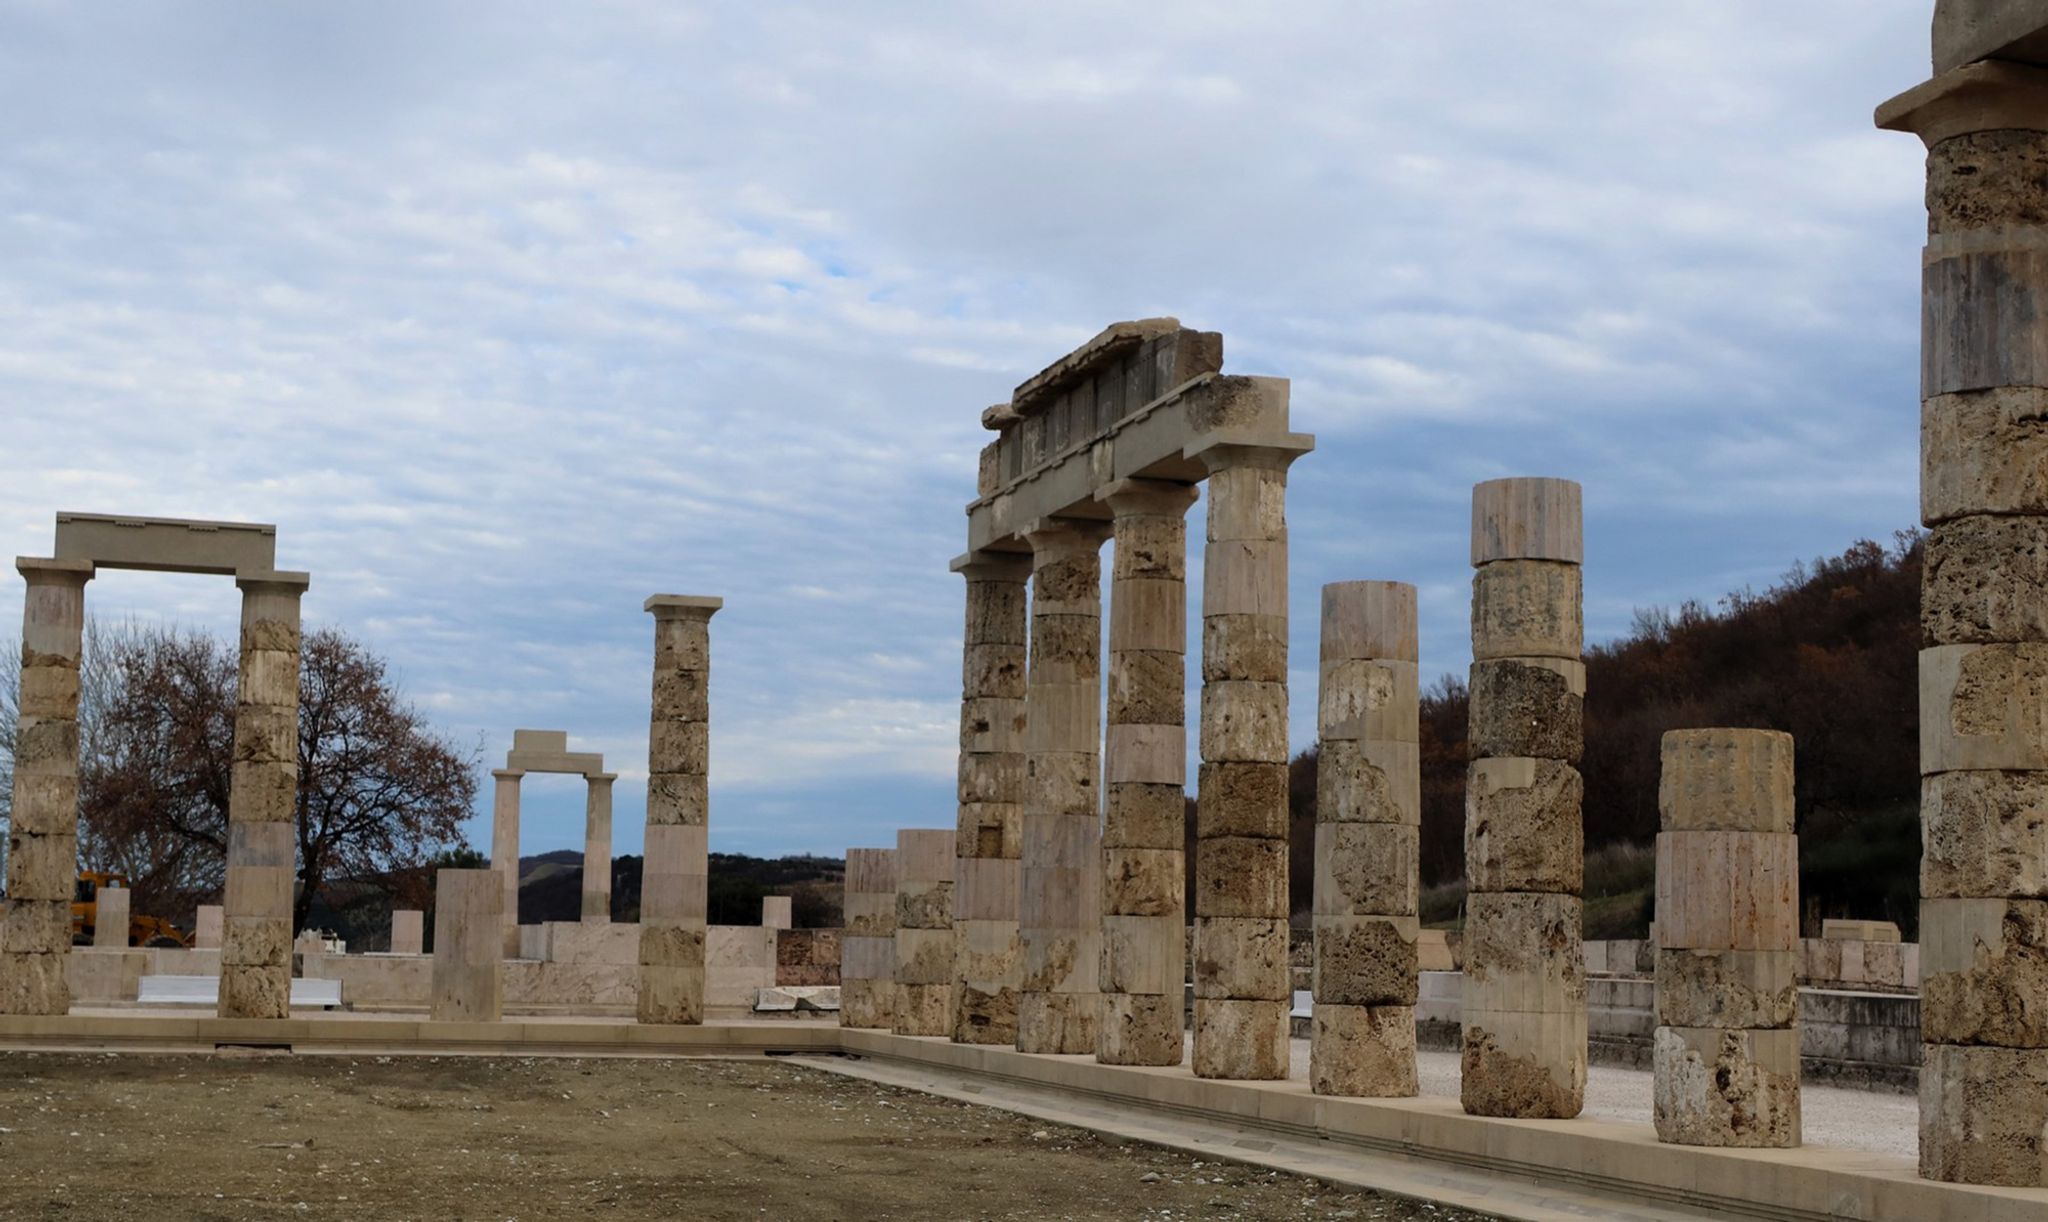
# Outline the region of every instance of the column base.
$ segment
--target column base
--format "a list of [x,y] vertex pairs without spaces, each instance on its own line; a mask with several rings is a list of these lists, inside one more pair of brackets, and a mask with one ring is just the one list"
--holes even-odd
[[1182,995],[1103,993],[1096,1057],[1103,1064],[1160,1067],[1181,1065],[1185,1054],[1183,1015],[1184,1001]]
[[1027,992],[1020,995],[1019,1004],[1017,1048],[1021,1052],[1056,1055],[1093,1055],[1097,1045],[1099,995],[1094,993],[1057,993]]
[[1313,1094],[1376,1098],[1404,1098],[1418,1095],[1415,1007],[1402,1005],[1371,1006],[1316,1003],[1313,1008],[1310,1078]]

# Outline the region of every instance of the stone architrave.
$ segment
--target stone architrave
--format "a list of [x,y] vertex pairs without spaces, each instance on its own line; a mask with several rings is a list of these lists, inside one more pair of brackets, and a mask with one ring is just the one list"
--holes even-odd
[[1587,1046],[1582,900],[1583,865],[1582,782],[1577,769],[1582,747],[1582,514],[1580,485],[1559,479],[1519,478],[1481,482],[1473,492],[1472,663],[1465,852],[1469,897],[1465,936],[1461,1101],[1470,1114],[1522,1118],[1570,1118],[1583,1107]]
[[70,908],[76,886],[79,751],[78,710],[85,585],[96,572],[91,561],[21,558],[16,565],[27,582],[6,873],[6,901],[0,901],[0,1014],[64,1015],[70,1000],[64,967],[72,936]]
[[[1026,771],[1020,868],[1019,937],[1022,958],[1016,1047],[1021,1051],[1060,1054],[1095,1053],[1099,1014],[1098,976],[1101,936],[1101,849],[1098,783],[1101,691],[1101,547],[1110,532],[1106,523],[1078,518],[1040,522],[1024,533],[1033,551],[1033,588],[1026,705]],[[906,967],[899,956],[899,983]]]
[[612,798],[616,773],[597,773],[586,776],[586,828],[581,895],[581,918],[584,923],[605,924],[610,923],[612,888]]
[[1797,842],[1794,832],[1793,739],[1780,731],[1696,728],[1663,735],[1657,870],[1656,1029],[1654,1043],[1653,1121],[1660,1140],[1675,1144],[1724,1147],[1791,1147],[1800,1144],[1800,1071],[1796,979],[1798,953]]
[[423,913],[418,910],[394,910],[392,914],[389,944],[389,953],[397,955],[420,955],[423,951],[423,938],[424,928]]
[[1304,447],[1281,444],[1239,444],[1226,437],[1188,447],[1209,472],[1202,612],[1203,627],[1195,893],[1193,1070],[1201,1078],[1272,1080],[1288,1076],[1292,983],[1289,959],[1288,804],[1288,543],[1284,507],[1288,467]]
[[518,929],[519,857],[522,769],[493,769],[491,775],[494,780],[491,867],[498,875],[504,896],[498,909],[503,927],[500,932],[501,953],[506,958],[518,958],[521,951]]
[[503,964],[500,946],[503,891],[498,871],[491,869],[444,869],[437,872],[435,903],[435,942],[431,978],[431,1017],[433,1021],[497,1022],[502,1018]]
[[953,1026],[953,994],[956,984],[953,921],[954,901],[955,833],[942,829],[899,830],[895,855],[896,871],[895,984],[891,1020],[892,1030],[899,1035],[948,1036]]
[[1311,1086],[1317,1094],[1403,1098],[1417,1094],[1416,1029],[1420,806],[1417,595],[1414,585],[1378,580],[1326,584],[1322,597],[1318,783],[1313,920]]
[[708,683],[710,659],[709,620],[724,605],[720,598],[655,594],[643,608],[655,617],[655,650],[651,707],[648,793],[640,923],[638,1020],[650,1024],[695,1024],[703,1022],[708,868]]
[[218,1015],[224,1018],[284,1018],[288,1015],[292,958],[292,917],[295,886],[301,598],[309,582],[303,573],[240,573],[235,580],[243,593],[241,644],[232,778]]
[[1945,1],[1937,6],[1934,49],[1938,76],[1879,107],[1878,126],[1917,134],[1926,145],[1929,236],[1922,260],[1921,498],[1926,540],[1921,603],[1920,707],[1922,791],[1920,1173],[1934,1180],[2027,1187],[2048,1186],[2048,1011],[2040,1005],[2048,947],[2048,824],[2039,817],[2048,788],[2048,564],[2048,327],[2048,67],[2023,49],[2048,47],[2048,16],[2023,5]]
[[1010,1046],[1016,1043],[1021,964],[1018,918],[1024,776],[1029,557],[1015,553],[988,552],[970,555],[952,565],[966,583],[954,902],[956,977],[952,1034],[954,1042]]
[[893,1025],[895,982],[895,946],[897,895],[896,853],[894,849],[854,848],[847,851],[844,902],[844,932],[841,939],[841,1006],[838,1020],[842,1027],[888,1029]]
[[119,949],[128,947],[131,922],[131,892],[129,888],[101,886],[95,890],[95,924],[93,938],[93,947]]
[[1186,608],[1186,512],[1199,493],[1192,484],[1124,479],[1096,494],[1114,513],[1114,568],[1112,573],[1105,756],[1106,816],[1103,828],[1103,932],[1099,983],[1102,1000],[1097,1056],[1105,1064],[1176,1066],[1184,1059],[1185,958]]

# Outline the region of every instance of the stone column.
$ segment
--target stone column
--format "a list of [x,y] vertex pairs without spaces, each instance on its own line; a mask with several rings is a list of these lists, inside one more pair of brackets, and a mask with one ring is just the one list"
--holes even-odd
[[1461,1098],[1467,1113],[1530,1118],[1572,1118],[1583,1106],[1587,1043],[1582,901],[1583,863],[1582,782],[1576,767],[1582,750],[1582,518],[1580,486],[1567,480],[1524,478],[1484,482],[1474,487],[1472,639],[1465,858],[1469,891],[1465,937]]
[[581,918],[584,923],[606,924],[610,922],[612,887],[612,795],[616,774],[601,773],[586,775],[586,831],[581,898]]
[[309,581],[304,573],[268,572],[237,575],[243,601],[228,846],[218,1015],[223,1018],[285,1018],[289,1009],[293,901],[296,872],[300,653],[300,603]]
[[[2048,793],[2048,436],[2048,179],[2048,68],[1988,60],[1956,67],[1879,108],[1879,126],[1918,134],[1927,146],[1929,237],[1923,260],[1922,515],[1930,531],[1924,553],[1920,682],[1923,853],[1920,916],[1923,1064],[1920,1079],[1920,1170],[1929,1179],[2033,1187],[2048,1185],[2048,1008],[2038,1004],[2048,985]],[[1935,59],[1944,64],[1955,56],[1938,11]]]
[[520,954],[518,927],[519,855],[522,769],[496,769],[491,772],[494,782],[491,868],[499,875],[503,897],[499,906],[501,927],[500,934],[501,952],[504,958],[518,958]]
[[1654,1044],[1654,1124],[1660,1140],[1676,1144],[1729,1147],[1793,1147],[1800,1143],[1800,1052],[1797,1026],[1798,862],[1794,825],[1793,740],[1788,734],[1764,730],[1702,729],[1667,732],[1663,737],[1657,870],[1656,1030]]
[[644,605],[656,620],[649,756],[649,781],[642,889],[638,1018],[642,1023],[695,1024],[703,1021],[708,863],[708,724],[709,620],[724,604],[718,598],[655,594]]
[[423,951],[423,913],[418,910],[394,910],[392,914],[389,950],[390,954],[417,955]]
[[131,890],[125,887],[99,887],[95,894],[95,924],[93,942],[95,948],[124,949],[128,947],[131,921]]
[[437,872],[435,904],[435,945],[432,968],[431,1018],[435,1021],[497,1022],[502,1018],[503,960],[501,949],[503,887],[496,869],[444,869]]
[[1315,847],[1313,996],[1310,1085],[1317,1094],[1382,1097],[1416,1095],[1417,910],[1419,885],[1419,710],[1416,588],[1403,582],[1359,581],[1325,585],[1322,599],[1317,826]]
[[66,1015],[70,999],[64,968],[72,937],[70,906],[76,887],[79,745],[78,714],[85,585],[95,574],[91,562],[21,558],[16,566],[26,580],[18,712],[6,876],[6,901],[0,901],[0,1014]]
[[1018,917],[1025,751],[1026,655],[1026,586],[1031,570],[1028,556],[977,552],[953,564],[966,580],[954,913],[957,985],[951,1038],[960,1043],[1015,1045],[1021,965]]
[[1028,1053],[1091,1054],[1096,1050],[1102,871],[1098,783],[1101,692],[1101,612],[1100,547],[1110,533],[1106,522],[1055,518],[1035,523],[1025,535],[1033,550],[1033,590],[1027,685],[1026,770],[1019,914],[1022,955],[1017,1048]]
[[946,830],[907,830],[898,831],[895,859],[897,869],[894,996],[891,1028],[899,1035],[946,1036],[952,1031],[954,986],[953,877],[956,862],[954,833]]
[[1121,480],[1096,495],[1114,512],[1114,568],[1112,573],[1105,776],[1107,794],[1103,841],[1102,1015],[1096,1055],[1105,1064],[1178,1066],[1184,1057],[1186,692],[1186,512],[1198,496],[1195,486],[1152,480]]
[[854,849],[847,852],[844,901],[844,933],[841,940],[841,1006],[839,1020],[842,1027],[889,1029],[893,1023],[897,875],[894,849]]
[[194,949],[203,949],[219,950],[222,945],[225,920],[223,907],[219,905],[201,905],[196,908],[193,944]]
[[1285,448],[1223,444],[1200,453],[1209,473],[1203,604],[1202,686],[1194,944],[1194,1071],[1199,1077],[1276,1080],[1288,1076],[1292,984],[1289,958],[1288,805],[1288,556],[1284,506],[1287,468],[1300,451]]

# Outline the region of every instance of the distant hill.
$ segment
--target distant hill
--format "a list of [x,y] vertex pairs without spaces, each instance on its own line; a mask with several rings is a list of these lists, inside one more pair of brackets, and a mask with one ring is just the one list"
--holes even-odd
[[[769,859],[714,852],[709,858],[708,909],[711,924],[758,925],[763,897],[772,894],[792,897],[792,920],[797,928],[834,928],[840,924],[844,860],[804,855]],[[572,849],[521,857],[520,918],[522,923],[580,920],[583,871],[582,854]],[[618,921],[636,921],[639,913],[642,858],[627,855],[613,860],[612,917]]]

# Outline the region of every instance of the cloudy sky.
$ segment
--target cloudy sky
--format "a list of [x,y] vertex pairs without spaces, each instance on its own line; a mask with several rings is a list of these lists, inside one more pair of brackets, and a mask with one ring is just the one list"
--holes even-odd
[[[1634,609],[1766,584],[1793,562],[1912,525],[1916,504],[1917,251],[1924,227],[1918,142],[1871,129],[1873,105],[1926,77],[1928,0],[1277,3],[783,4],[109,3],[4,0],[0,18],[0,546],[46,555],[56,509],[276,522],[280,565],[313,572],[306,616],[367,639],[452,739],[502,753],[515,726],[563,728],[619,771],[617,851],[639,851],[652,628],[640,602],[652,591],[723,595],[714,627],[713,849],[773,854],[888,842],[894,827],[951,825],[962,589],[946,564],[962,547],[984,406],[1111,320],[1167,314],[1226,335],[1226,369],[1292,378],[1294,425],[1320,439],[1291,485],[1296,745],[1312,739],[1317,590],[1328,580],[1393,577],[1422,587],[1425,675],[1465,666],[1469,485],[1504,474],[1566,475],[1586,485],[1589,635],[1624,632]],[[94,610],[228,628],[236,596],[224,580],[108,573],[88,587]],[[581,783],[528,781],[525,851],[581,846]]]

